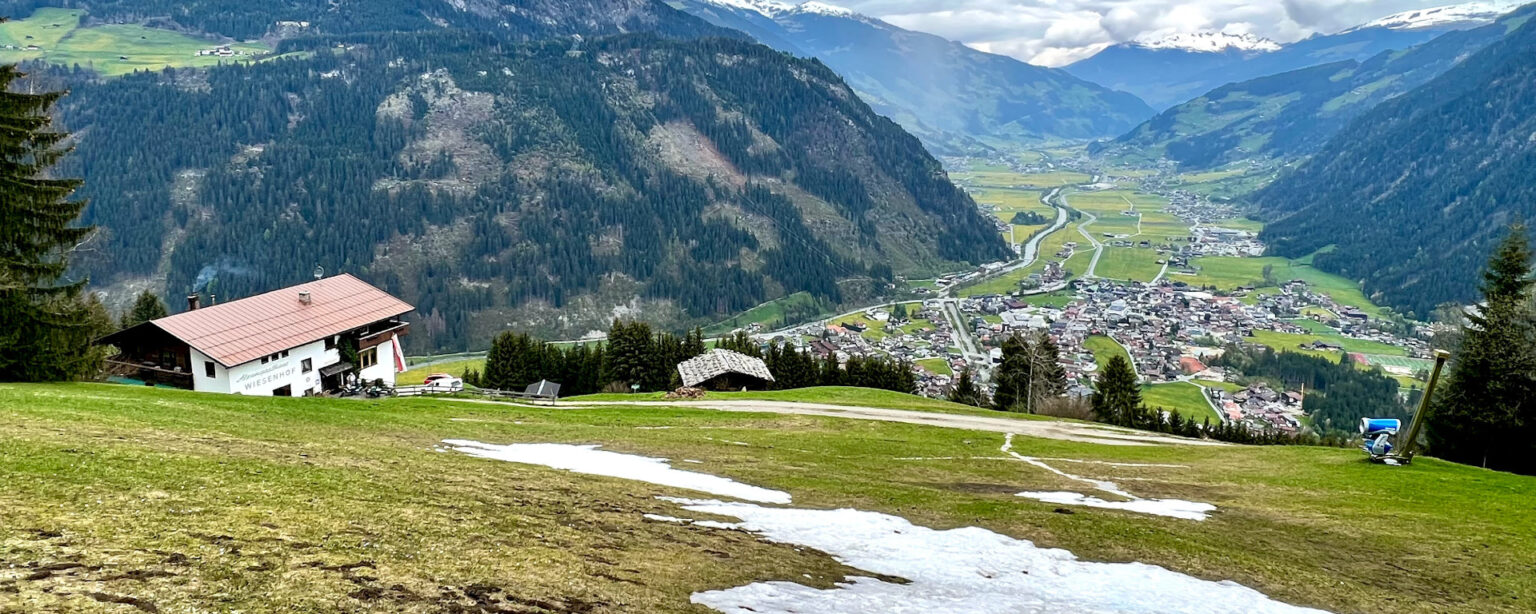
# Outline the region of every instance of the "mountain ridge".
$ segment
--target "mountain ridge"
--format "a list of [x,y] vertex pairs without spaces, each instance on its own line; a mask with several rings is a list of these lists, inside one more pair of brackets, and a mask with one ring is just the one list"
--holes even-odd
[[1277,254],[1295,256],[1334,246],[1315,257],[1317,267],[1363,281],[1367,294],[1423,318],[1443,302],[1471,303],[1478,297],[1478,272],[1508,223],[1536,215],[1536,190],[1527,179],[1536,168],[1536,110],[1526,104],[1536,92],[1536,26],[1528,21],[1427,84],[1381,104],[1356,119],[1307,162],[1254,195],[1252,200],[1271,221],[1261,235]]
[[1064,67],[1071,74],[1106,87],[1135,94],[1160,112],[1192,100],[1221,86],[1341,61],[1363,62],[1383,52],[1397,51],[1425,43],[1446,32],[1485,25],[1486,21],[1467,20],[1409,29],[1382,26],[1358,27],[1331,34],[1316,35],[1291,43],[1281,45],[1275,50],[1224,48],[1208,51],[1198,51],[1180,48],[1145,48],[1134,42],[1113,45],[1090,57]]
[[1536,9],[1525,9],[1500,18],[1501,22],[1471,29],[1450,31],[1425,43],[1400,51],[1387,51],[1362,61],[1350,60],[1310,67],[1223,86],[1164,112],[1098,150],[1148,157],[1165,157],[1188,169],[1207,168],[1236,161],[1273,158],[1288,159],[1312,153],[1355,117],[1386,100],[1414,89],[1453,67],[1458,62],[1501,37]]
[[776,49],[805,57],[815,57],[842,75],[877,111],[894,119],[942,154],[986,151],[988,140],[1090,139],[1118,135],[1152,114],[1152,110],[1134,96],[1088,83],[1059,70],[1033,66],[1006,56],[988,54],[930,34],[906,30],[864,15],[790,5],[769,0],[676,0],[671,4],[718,26],[737,29]]

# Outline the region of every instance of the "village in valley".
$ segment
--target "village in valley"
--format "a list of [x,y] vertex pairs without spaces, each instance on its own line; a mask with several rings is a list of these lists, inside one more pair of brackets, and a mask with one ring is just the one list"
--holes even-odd
[[[908,286],[910,299],[776,331],[756,324],[746,330],[760,339],[794,344],[821,357],[887,356],[912,363],[923,395],[942,399],[962,371],[968,369],[983,383],[1001,359],[1001,343],[1010,336],[1046,334],[1059,347],[1070,396],[1087,397],[1093,394],[1095,375],[1113,352],[1124,352],[1149,395],[1165,390],[1181,392],[1158,397],[1180,399],[1184,406],[1166,408],[1214,423],[1245,424],[1251,428],[1296,433],[1305,426],[1305,384],[1246,380],[1213,364],[1231,347],[1297,352],[1351,362],[1361,369],[1378,369],[1400,381],[1400,395],[1420,387],[1432,351],[1427,337],[1410,326],[1384,319],[1367,301],[1338,299],[1337,285],[1306,266],[1304,279],[1284,276],[1296,266],[1278,267],[1266,260],[1256,221],[1243,220],[1232,205],[1170,182],[1164,173],[1126,179],[1093,168],[1080,174],[1091,179],[1064,189],[1057,202],[1072,211],[1074,222],[1059,228],[1039,228],[1034,255],[1023,244],[1019,229],[1003,220],[1011,211],[987,202],[997,191],[967,186],[1015,245],[1020,261],[988,264],[971,271]],[[1076,202],[1130,190],[1165,203],[1155,211],[1112,211],[1085,222]],[[1062,175],[1056,165],[1018,165],[1013,188],[1039,190],[1041,186],[1024,184],[1033,177]],[[1214,280],[1210,267],[1261,263],[1250,281]],[[1109,269],[1105,252],[1135,255],[1147,262]],[[1169,219],[1184,227],[1182,234],[1137,232],[1145,222],[1167,228]],[[1102,231],[1092,223],[1116,214],[1132,222]],[[1140,267],[1142,279],[1119,274]]]

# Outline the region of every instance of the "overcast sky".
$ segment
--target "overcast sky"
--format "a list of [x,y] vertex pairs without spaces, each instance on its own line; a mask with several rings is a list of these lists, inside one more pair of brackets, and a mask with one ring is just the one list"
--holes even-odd
[[937,0],[826,0],[908,29],[927,32],[966,43],[981,50],[1010,55],[1037,64],[1057,66],[1084,58],[1113,43],[1172,34],[1214,30],[1232,33],[1248,33],[1288,43],[1318,32],[1332,32],[1401,11],[1460,3],[1456,0]]

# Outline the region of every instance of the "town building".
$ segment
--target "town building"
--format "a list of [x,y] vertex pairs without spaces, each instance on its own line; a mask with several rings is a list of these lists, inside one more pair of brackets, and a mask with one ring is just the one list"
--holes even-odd
[[394,384],[395,375],[405,369],[399,338],[408,332],[409,324],[400,319],[414,307],[350,275],[340,275],[200,309],[198,296],[189,296],[189,310],[122,330],[97,341],[117,348],[119,353],[108,361],[109,372],[118,377],[159,385],[199,391],[257,396],[307,396],[341,388],[348,380]]

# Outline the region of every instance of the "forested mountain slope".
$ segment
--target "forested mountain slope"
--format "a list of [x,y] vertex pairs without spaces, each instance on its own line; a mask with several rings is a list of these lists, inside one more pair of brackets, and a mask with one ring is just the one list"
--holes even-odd
[[796,55],[818,58],[840,74],[875,110],[896,120],[938,152],[959,153],[992,143],[1023,140],[1100,138],[1119,135],[1154,114],[1151,108],[1132,95],[1098,86],[1056,69],[1034,66],[1006,56],[985,53],[933,35],[901,29],[876,19],[819,3],[795,5],[766,0],[675,0],[677,7],[713,23],[746,32],[765,44]]
[[568,35],[599,36],[641,31],[680,37],[734,35],[675,10],[655,0],[329,0],[0,0],[0,15],[25,16],[42,7],[80,8],[86,10],[86,23],[138,23],[242,40],[300,35],[433,30],[456,28],[479,31],[520,39]]
[[1423,44],[1401,51],[1387,51],[1360,62],[1352,60],[1313,67],[1224,86],[1166,111],[1116,140],[1111,147],[1150,157],[1172,159],[1187,168],[1205,168],[1243,159],[1298,156],[1312,153],[1352,119],[1380,103],[1422,85],[1529,19],[1530,10],[1523,10],[1494,24],[1475,29],[1449,32]]
[[925,273],[1006,256],[994,227],[914,138],[868,108],[832,71],[813,61],[797,60],[754,43],[728,39],[678,41],[640,35],[586,41],[576,50],[569,40],[509,47],[484,34],[449,31],[288,41],[290,52],[308,45],[309,58],[79,82],[61,107],[62,121],[80,138],[63,172],[86,178],[87,220],[103,232],[77,262],[100,283],[163,279],[167,294],[203,289],[229,299],[305,279],[316,265],[359,274],[416,304],[422,316],[411,338],[418,348],[459,349],[511,324],[563,337],[605,327],[615,315],[636,315],[671,326],[706,321],[797,290],[836,300],[877,280],[896,272]]
[[1403,30],[1377,26],[1328,35],[1319,35],[1273,48],[1227,48],[1216,50],[1196,50],[1139,43],[1127,43],[1111,46],[1091,57],[1065,67],[1067,72],[1094,83],[1135,94],[1160,112],[1224,85],[1335,62],[1352,61],[1362,62],[1384,52],[1405,49],[1428,41],[1453,28],[1449,27]]
[[1389,304],[1425,316],[1441,302],[1476,300],[1478,273],[1507,223],[1536,216],[1536,105],[1536,27],[1528,22],[1426,85],[1380,105],[1353,121],[1305,164],[1254,196],[1265,213],[1274,218],[1262,235],[1281,255],[1298,256],[1332,245],[1334,250],[1317,255],[1316,266],[1365,282],[1366,292]]

